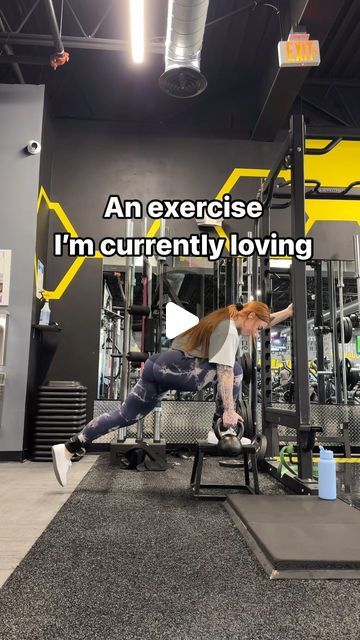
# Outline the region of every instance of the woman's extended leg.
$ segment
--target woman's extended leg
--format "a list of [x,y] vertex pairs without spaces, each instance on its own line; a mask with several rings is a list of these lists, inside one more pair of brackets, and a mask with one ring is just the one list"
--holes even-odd
[[[211,384],[216,376],[216,367],[209,364],[207,360],[201,360],[197,358],[187,358],[180,351],[171,350],[151,357],[146,361],[142,375],[140,379],[119,409],[109,414],[104,414],[92,420],[77,437],[83,444],[91,441],[113,430],[133,424],[146,415],[155,407],[157,403],[169,389],[177,389],[181,391],[195,391]],[[65,446],[71,452],[71,446]]]
[[109,414],[103,414],[95,418],[86,425],[80,434],[73,435],[64,445],[55,445],[52,449],[55,473],[60,485],[65,486],[67,473],[72,455],[83,450],[85,444],[113,430],[133,424],[146,415],[153,409],[167,390],[172,389],[183,391],[196,391],[212,384],[216,377],[216,366],[203,359],[185,357],[182,352],[175,350],[168,351],[151,357],[146,361],[142,375],[140,379],[119,409]]
[[157,358],[151,357],[146,362],[140,379],[132,390],[123,404],[116,410],[111,413],[106,413],[94,418],[84,428],[81,433],[76,436],[73,447],[71,441],[65,445],[68,450],[74,452],[76,451],[76,440],[84,444],[93,440],[113,430],[123,427],[129,426],[148,414],[156,405],[166,391],[159,386],[154,376],[154,365]]

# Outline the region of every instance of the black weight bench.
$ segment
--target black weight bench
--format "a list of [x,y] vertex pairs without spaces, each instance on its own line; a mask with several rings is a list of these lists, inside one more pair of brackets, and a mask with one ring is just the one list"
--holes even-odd
[[[230,458],[233,460],[243,458],[244,466],[245,484],[240,485],[236,484],[225,484],[221,483],[205,484],[201,483],[204,455],[214,456],[218,456],[216,444],[211,444],[204,440],[198,441],[193,465],[190,484],[193,490],[194,497],[205,500],[226,500],[227,495],[214,493],[202,492],[201,489],[235,489],[243,493],[260,494],[259,488],[258,473],[256,457],[256,450],[254,444],[243,445],[241,453],[235,458]],[[253,488],[250,484],[250,480],[249,457],[251,462],[251,470],[253,477]]]

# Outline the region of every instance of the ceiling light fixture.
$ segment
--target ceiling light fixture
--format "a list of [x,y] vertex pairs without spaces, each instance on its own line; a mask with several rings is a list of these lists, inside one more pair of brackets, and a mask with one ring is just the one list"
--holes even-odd
[[131,44],[132,58],[134,63],[138,64],[144,62],[144,0],[130,0],[130,17],[131,39]]

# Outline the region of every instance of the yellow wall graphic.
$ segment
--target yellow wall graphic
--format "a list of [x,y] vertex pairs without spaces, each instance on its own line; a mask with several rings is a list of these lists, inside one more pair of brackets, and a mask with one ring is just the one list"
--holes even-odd
[[[321,181],[321,187],[346,187],[352,182],[360,180],[360,144],[355,141],[342,141],[325,155],[305,155],[305,179]],[[306,200],[306,207],[307,220],[305,229],[307,234],[311,229],[317,221],[356,222],[360,225],[360,201],[330,200]],[[230,193],[241,178],[265,178],[269,172],[269,168],[234,168],[229,175],[215,197],[217,199],[221,199],[225,193]],[[44,295],[50,299],[60,299],[81,267],[85,260],[103,258],[99,251],[92,257],[77,257],[53,291],[44,291]],[[59,202],[51,201],[41,186],[39,193],[37,205],[38,213],[43,199],[47,208],[55,213],[66,231],[74,238],[79,237],[68,216]],[[323,148],[330,140],[307,140],[306,146],[313,148]],[[160,229],[160,220],[154,220],[147,233],[147,237],[154,237]],[[229,240],[225,231],[220,227],[216,227],[217,234],[226,239],[225,247],[229,249]],[[290,170],[279,172],[279,176],[285,180],[290,180]],[[35,279],[37,279],[37,256],[34,257]]]
[[[44,290],[42,295],[48,299],[60,299],[81,267],[85,260],[94,259],[101,259],[102,255],[98,250],[93,257],[77,257],[62,278],[55,290],[51,291]],[[45,189],[41,186],[39,193],[37,204],[37,214],[39,211],[43,199],[49,211],[53,211],[57,216],[66,231],[74,238],[79,237],[68,216],[59,202],[51,201],[46,193]],[[147,236],[152,237],[156,235],[160,227],[160,220],[155,220],[148,231]],[[36,289],[37,287],[37,257],[35,254],[34,262]]]

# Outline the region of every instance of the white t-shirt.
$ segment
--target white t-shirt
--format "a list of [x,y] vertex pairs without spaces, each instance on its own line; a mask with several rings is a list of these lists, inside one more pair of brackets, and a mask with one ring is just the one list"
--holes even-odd
[[239,345],[240,336],[236,327],[235,322],[231,319],[225,319],[217,325],[211,335],[209,345],[209,351],[205,354],[198,347],[190,351],[185,351],[183,341],[186,337],[179,336],[175,338],[172,344],[172,348],[184,351],[185,355],[192,357],[207,358],[212,363],[225,365],[233,367],[235,363]]
[[209,362],[233,367],[235,363],[239,345],[240,336],[236,327],[235,322],[231,319],[227,319],[220,322],[211,334],[209,346]]

